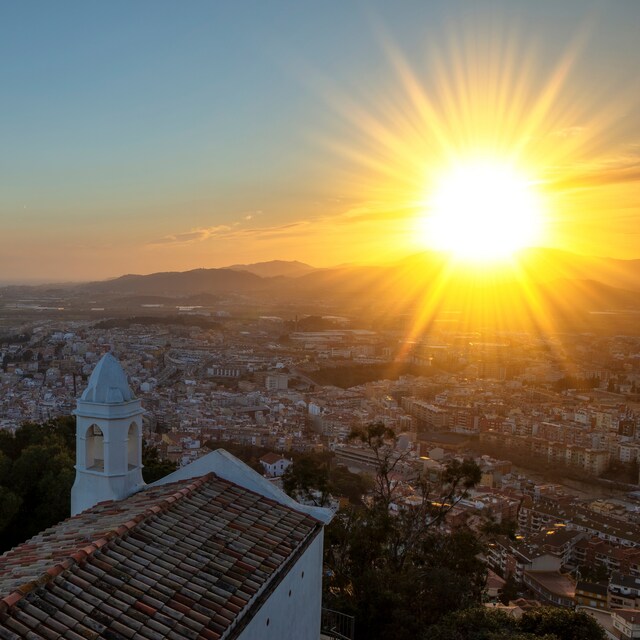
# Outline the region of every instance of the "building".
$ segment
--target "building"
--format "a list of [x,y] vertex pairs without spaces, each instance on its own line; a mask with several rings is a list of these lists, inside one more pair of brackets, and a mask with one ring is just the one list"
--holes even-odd
[[594,583],[578,581],[575,588],[575,602],[577,606],[587,607],[604,610],[608,610],[608,588],[606,584]]
[[558,606],[569,608],[573,608],[574,604],[575,588],[575,584],[570,577],[557,571],[535,571],[525,570],[523,578],[523,583],[535,594],[537,599]]
[[638,578],[617,572],[613,572],[610,578],[609,585],[609,605],[611,609],[618,608],[640,609],[640,578]]
[[612,612],[612,623],[615,635],[621,640],[631,640],[640,638],[640,612],[637,610],[620,609]]
[[[320,636],[323,527],[332,517],[328,510],[298,504],[257,473],[223,450],[216,450],[149,486],[138,481],[135,442],[130,425],[140,417],[140,405],[131,393],[120,365],[108,353],[97,366],[87,391],[77,403],[77,472],[72,501],[77,514],[0,556],[0,638],[173,638],[264,640],[276,639],[315,640]],[[91,421],[98,420],[103,442]]]
[[265,379],[265,388],[269,391],[279,391],[288,389],[289,376],[284,373],[269,373]]
[[272,453],[268,453],[260,458],[260,462],[264,469],[266,477],[281,477],[289,467],[293,464],[292,460],[286,458],[278,454]]
[[71,516],[75,515],[100,502],[107,500],[121,500],[143,487],[142,470],[142,418],[143,412],[140,401],[135,398],[129,386],[125,373],[118,362],[110,353],[106,353],[96,366],[89,379],[88,385],[77,404],[75,413],[77,425],[76,460],[76,477],[71,496]]

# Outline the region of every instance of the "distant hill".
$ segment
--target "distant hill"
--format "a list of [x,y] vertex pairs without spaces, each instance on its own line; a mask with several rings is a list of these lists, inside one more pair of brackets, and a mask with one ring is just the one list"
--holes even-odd
[[[427,251],[404,258],[390,264],[367,266],[347,264],[332,268],[317,269],[300,262],[276,261],[223,268],[124,276],[110,280],[77,285],[72,295],[102,301],[95,304],[114,310],[137,305],[145,307],[152,316],[176,305],[216,306],[222,298],[237,294],[261,308],[295,304],[298,309],[310,308],[314,314],[350,315],[379,326],[398,327],[403,323],[412,323],[416,330],[424,330],[433,323],[463,331],[473,326],[530,327],[589,331],[591,326],[635,332],[640,311],[640,261],[580,256],[567,252],[550,249],[529,249],[522,252],[516,268],[503,268],[485,271],[481,268],[456,268],[445,254]],[[44,301],[62,291],[49,285],[37,287],[8,287],[0,290],[0,299],[21,302],[37,292]]]
[[305,263],[297,261],[290,261],[275,260],[271,261],[248,264],[237,264],[226,268],[239,271],[245,271],[263,277],[274,277],[278,276],[293,277],[303,276],[316,270],[315,268]]
[[556,249],[536,248],[530,248],[519,253],[519,262],[522,270],[527,276],[535,281],[552,281],[557,279],[590,280],[597,281],[608,286],[633,291],[640,291],[640,259],[625,260],[605,257],[584,256]]
[[202,294],[215,294],[237,292],[247,292],[264,289],[268,282],[256,275],[245,271],[238,271],[230,269],[198,269],[184,272],[163,272],[146,275],[127,275],[110,280],[90,283],[82,286],[87,290],[94,293],[128,294],[166,296],[190,296]]

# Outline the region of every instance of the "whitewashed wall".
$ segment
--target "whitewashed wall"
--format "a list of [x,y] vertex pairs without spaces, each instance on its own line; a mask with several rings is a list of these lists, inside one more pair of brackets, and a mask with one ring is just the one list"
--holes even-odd
[[239,636],[239,640],[319,640],[321,617],[323,531],[316,538]]

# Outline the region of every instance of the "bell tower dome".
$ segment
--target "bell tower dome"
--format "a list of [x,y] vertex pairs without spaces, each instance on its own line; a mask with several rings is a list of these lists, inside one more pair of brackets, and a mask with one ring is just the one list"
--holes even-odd
[[106,353],[97,364],[89,379],[88,385],[77,403],[76,415],[76,477],[71,493],[71,515],[75,515],[102,501],[123,499],[144,487],[142,476],[142,421],[143,411],[140,400],[136,399],[128,383],[126,375],[117,359],[110,353]]

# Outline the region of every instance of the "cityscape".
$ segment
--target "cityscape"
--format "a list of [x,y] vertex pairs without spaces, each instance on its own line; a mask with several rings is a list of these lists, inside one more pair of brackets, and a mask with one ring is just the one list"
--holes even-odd
[[[64,1],[55,15],[44,2],[2,9],[16,32],[0,48],[23,56],[10,87],[7,168],[0,210],[0,637],[90,639],[493,640],[629,640],[640,637],[640,206],[638,91],[632,81],[639,58],[640,5],[630,2],[400,2],[396,13],[380,1],[303,8],[289,1],[235,7],[196,2],[190,7],[164,1],[86,5]],[[15,34],[29,26],[41,40],[28,52]],[[16,77],[34,79],[22,95]]]

